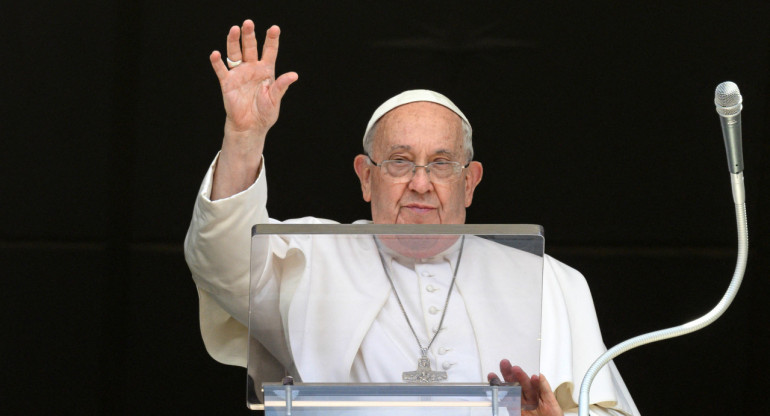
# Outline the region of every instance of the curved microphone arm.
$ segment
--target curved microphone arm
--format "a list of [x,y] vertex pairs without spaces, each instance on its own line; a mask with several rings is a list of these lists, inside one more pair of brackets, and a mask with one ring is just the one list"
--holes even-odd
[[741,284],[746,267],[748,252],[748,229],[745,204],[745,191],[743,181],[743,172],[732,174],[732,186],[735,205],[738,236],[738,250],[736,266],[730,285],[720,301],[712,310],[702,317],[682,325],[652,332],[629,339],[613,347],[600,356],[592,365],[586,373],[581,384],[579,396],[579,416],[589,416],[589,393],[592,382],[601,368],[614,358],[625,352],[637,347],[651,343],[688,334],[704,328],[718,319],[727,309],[735,297]]

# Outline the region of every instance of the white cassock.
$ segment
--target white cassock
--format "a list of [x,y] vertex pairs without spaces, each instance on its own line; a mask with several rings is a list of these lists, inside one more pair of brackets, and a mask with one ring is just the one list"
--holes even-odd
[[[258,179],[247,191],[213,202],[209,200],[214,161],[202,183],[185,243],[185,256],[199,291],[201,332],[208,352],[221,363],[245,366],[248,354],[267,372],[285,368],[305,382],[400,382],[402,371],[415,371],[419,349],[384,272],[374,241],[349,240],[358,247],[336,247],[307,236],[271,237],[270,244],[255,248],[254,261],[250,259],[251,225],[278,221],[269,219],[265,208],[267,193],[264,162]],[[432,368],[448,372],[449,382],[485,382],[488,372],[499,373],[499,361],[506,357],[529,373],[546,374],[564,411],[576,411],[579,385],[586,370],[606,349],[602,341],[590,293],[582,274],[546,255],[542,258],[472,237],[466,240],[455,286],[442,328],[429,352]],[[416,334],[425,347],[440,318],[458,255],[458,245],[430,259],[415,261],[388,252],[384,258]],[[590,393],[593,414],[639,414],[614,364],[610,363],[595,379]],[[542,268],[542,318],[537,322],[540,311],[528,306],[541,283],[512,279],[510,270]],[[248,351],[250,260],[255,270],[264,270],[256,285],[252,326],[260,348]],[[278,381],[280,372],[255,375],[258,381]],[[308,217],[286,223],[336,223],[328,220]],[[537,325],[542,333],[538,349],[536,339]]]

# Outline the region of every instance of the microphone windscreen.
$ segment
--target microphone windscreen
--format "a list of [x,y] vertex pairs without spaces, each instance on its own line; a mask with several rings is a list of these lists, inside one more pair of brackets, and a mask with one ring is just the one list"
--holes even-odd
[[723,116],[732,116],[740,113],[742,109],[742,97],[738,87],[734,82],[727,81],[718,85],[715,91],[715,97],[714,101],[716,105],[716,111]]

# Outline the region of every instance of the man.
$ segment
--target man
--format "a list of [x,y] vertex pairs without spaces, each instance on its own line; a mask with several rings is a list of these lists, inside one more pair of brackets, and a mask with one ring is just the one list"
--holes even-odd
[[[253,23],[248,19],[241,28],[232,26],[227,39],[227,67],[216,50],[209,58],[220,83],[227,115],[222,149],[204,180],[185,243],[186,257],[200,294],[201,331],[209,353],[224,364],[246,365],[249,297],[249,230],[253,224],[270,222],[266,210],[266,173],[262,153],[267,132],[277,120],[282,97],[298,76],[291,71],[276,78],[274,74],[280,28],[274,26],[268,29],[260,60]],[[458,108],[442,94],[417,89],[394,96],[375,111],[364,136],[364,154],[355,157],[354,168],[360,180],[364,200],[371,203],[372,219],[375,224],[462,224],[484,170],[481,164],[473,160],[470,123]],[[525,403],[537,403],[537,410],[522,412],[529,415],[561,415],[562,409],[575,412],[578,384],[591,362],[604,350],[588,288],[580,274],[546,255],[543,267],[543,341],[540,368],[557,382],[555,391],[543,375],[529,375],[499,355],[499,369],[506,382],[520,381]],[[342,381],[401,381],[379,369],[377,360],[397,360],[396,354],[382,358],[382,338],[399,338],[393,332],[404,330],[388,324],[401,314],[408,319],[409,301],[402,303],[386,266],[391,286],[382,291],[388,302],[366,323],[369,327],[354,344],[349,367],[335,368]],[[462,296],[451,297],[451,288],[446,296],[447,314],[455,314],[461,333],[455,336],[470,365],[454,372],[456,382],[480,382],[485,344],[474,338],[471,312],[477,306],[465,304]],[[591,411],[597,414],[638,414],[618,372],[611,364],[594,383]],[[301,364],[293,343],[290,349],[283,336],[259,340],[266,348],[259,356],[273,356],[273,363],[314,382],[317,377],[311,364]],[[288,317],[277,310],[291,304],[300,289],[287,290],[281,285],[306,285],[301,266],[294,281],[280,272],[264,277],[264,290],[275,290],[287,304],[273,305],[280,332],[286,330]],[[267,261],[286,261],[281,270],[303,263],[308,248],[290,241],[285,247],[265,247],[256,252]],[[456,243],[438,263],[457,277]],[[300,253],[301,262],[289,263],[289,246]],[[415,348],[408,336],[394,347]],[[328,220],[308,218],[291,222],[334,223]],[[428,334],[417,334],[412,323],[408,322],[418,341],[428,341]],[[436,361],[424,352],[423,359]],[[415,272],[408,266],[402,274]],[[490,372],[488,380],[498,377]],[[316,347],[309,353],[318,354]]]

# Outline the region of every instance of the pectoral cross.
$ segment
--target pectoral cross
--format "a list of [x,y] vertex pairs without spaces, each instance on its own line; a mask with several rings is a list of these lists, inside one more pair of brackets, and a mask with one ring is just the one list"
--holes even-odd
[[418,360],[417,370],[413,371],[403,372],[402,375],[403,381],[417,383],[432,383],[447,380],[447,373],[444,371],[433,371],[430,366],[430,360],[427,356],[427,352],[424,348],[422,351],[422,355]]

